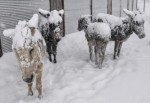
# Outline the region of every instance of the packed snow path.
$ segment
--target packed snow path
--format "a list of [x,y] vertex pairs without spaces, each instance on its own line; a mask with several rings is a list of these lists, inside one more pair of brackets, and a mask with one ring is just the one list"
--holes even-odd
[[[103,69],[98,69],[93,63],[89,61],[89,57],[87,43],[83,32],[80,32],[67,35],[60,42],[58,48],[58,63],[54,64],[50,63],[48,59],[45,59],[45,65],[43,75],[43,97],[40,101],[37,97],[37,93],[35,93],[33,97],[27,97],[27,85],[23,82],[17,61],[14,53],[10,53],[4,54],[2,58],[0,58],[0,103],[150,103],[150,34],[149,36],[150,28],[150,20],[148,20],[149,16],[145,25],[146,27],[145,32],[146,30],[146,38],[140,40],[134,33],[128,41],[123,44],[124,45],[121,52],[121,57],[116,60],[113,60],[113,50],[114,42],[110,42],[107,48],[106,53],[106,57],[103,65]],[[36,90],[34,86],[34,92]]]

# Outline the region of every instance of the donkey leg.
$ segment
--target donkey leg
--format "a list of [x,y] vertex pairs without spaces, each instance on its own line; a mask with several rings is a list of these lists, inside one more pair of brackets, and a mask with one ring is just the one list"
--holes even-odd
[[90,53],[89,57],[90,55],[90,60],[93,61],[93,47],[91,42],[89,40],[88,44],[89,48],[89,55]]
[[56,54],[57,56],[57,43],[55,46],[54,44],[52,48],[53,50],[54,61],[52,62],[57,63]]
[[98,65],[98,57],[97,46],[94,47],[95,55],[95,64]]
[[101,48],[100,47],[99,54],[99,60],[98,65],[99,69],[102,69],[102,66],[103,56]]
[[114,54],[114,59],[117,59],[117,55],[119,43],[119,41],[115,41]]
[[42,63],[37,67],[36,74],[36,88],[38,91],[38,98],[41,98],[42,96],[42,83],[41,78],[42,80],[42,75],[43,63]]
[[52,56],[51,58],[52,52],[52,46],[49,44],[47,44],[47,50],[49,57],[49,61],[52,62]]
[[106,44],[103,44],[102,51],[102,60],[101,65],[103,62],[105,57],[105,53],[106,49],[108,43],[104,43]]
[[33,96],[32,85],[34,83],[28,83],[28,96]]
[[120,53],[123,42],[120,42],[119,44],[117,56],[119,57],[120,55]]

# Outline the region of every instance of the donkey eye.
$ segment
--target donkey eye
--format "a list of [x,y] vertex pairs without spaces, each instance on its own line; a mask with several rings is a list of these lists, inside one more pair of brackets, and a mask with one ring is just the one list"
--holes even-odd
[[58,22],[58,25],[62,24],[60,23],[62,22]]
[[48,17],[51,15],[48,13],[47,16]]
[[137,21],[136,20],[136,25],[139,26],[141,24]]

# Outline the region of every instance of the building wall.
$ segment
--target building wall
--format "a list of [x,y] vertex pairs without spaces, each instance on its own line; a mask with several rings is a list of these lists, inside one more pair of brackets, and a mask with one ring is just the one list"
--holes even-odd
[[64,0],[65,14],[65,30],[66,34],[73,33],[71,32],[76,32],[77,30],[77,25],[79,17],[84,14],[90,14],[90,0]]

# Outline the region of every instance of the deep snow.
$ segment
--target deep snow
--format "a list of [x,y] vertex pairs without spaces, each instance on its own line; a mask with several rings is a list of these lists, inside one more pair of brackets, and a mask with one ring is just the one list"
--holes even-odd
[[[37,93],[35,93],[33,97],[27,97],[27,85],[23,81],[21,77],[21,73],[16,59],[14,53],[10,53],[4,54],[0,61],[0,79],[1,77],[0,84],[0,103],[150,103],[150,58],[150,34],[149,36],[150,28],[150,16],[147,16],[146,19],[147,20],[145,24],[146,38],[140,40],[134,33],[128,41],[123,44],[123,46],[120,59],[113,60],[113,47],[114,43],[110,42],[107,48],[106,53],[106,57],[103,65],[103,69],[98,69],[93,63],[89,62],[89,57],[87,43],[84,33],[80,32],[67,35],[60,42],[58,48],[58,63],[54,64],[50,63],[48,59],[45,59],[45,63],[43,75],[43,97],[40,101],[37,97]],[[36,90],[34,84],[34,90]]]

